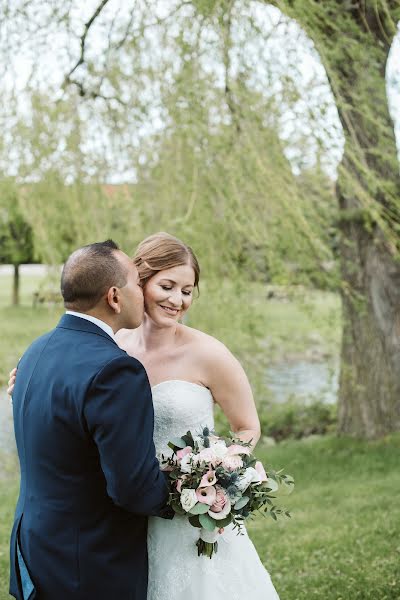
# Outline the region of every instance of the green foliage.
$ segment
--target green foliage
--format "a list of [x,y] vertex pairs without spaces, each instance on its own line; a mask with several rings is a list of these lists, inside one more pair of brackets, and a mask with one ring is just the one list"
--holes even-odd
[[21,209],[20,202],[20,193],[15,182],[9,179],[0,181],[0,263],[17,265],[25,263],[33,263],[35,258],[34,254],[32,228],[27,221],[26,217]]
[[303,1],[278,0],[273,3],[287,16],[297,21],[314,43],[327,73],[336,104],[346,140],[344,157],[339,170],[339,187],[343,217],[346,218],[346,211],[362,210],[365,217],[364,227],[372,233],[374,225],[378,224],[389,242],[391,252],[398,250],[398,240],[400,209],[399,199],[400,182],[396,144],[393,123],[388,107],[385,74],[388,56],[400,16],[400,7],[397,1],[380,0],[376,3],[369,0],[360,4],[343,2],[339,0],[313,1],[307,5]]
[[111,237],[124,248],[126,252],[133,254],[134,238],[141,226],[141,205],[133,198],[127,186],[109,186],[95,183],[87,184],[78,181],[66,186],[57,172],[47,172],[41,181],[26,187],[22,196],[21,203],[34,232],[35,246],[46,264],[61,264],[75,248],[92,242],[104,240]]
[[264,407],[260,410],[260,418],[262,431],[264,435],[271,437],[278,441],[289,438],[293,438],[297,439],[317,434],[325,434],[336,430],[337,416],[337,409],[335,404],[330,405],[319,401],[314,401],[309,404],[305,404],[298,400],[276,404],[272,404],[268,408]]
[[[267,79],[262,89],[254,83],[255,65],[247,47],[255,37],[260,44],[264,35],[251,15],[250,2],[200,0],[178,4],[168,17],[159,20],[156,7],[136,10],[134,29],[126,25],[123,15],[116,15],[105,65],[86,52],[86,81],[80,81],[80,70],[73,74],[77,85],[64,87],[62,96],[50,80],[45,93],[34,76],[26,93],[28,110],[21,115],[16,104],[9,102],[15,118],[6,121],[18,158],[19,179],[25,183],[24,213],[35,231],[35,245],[46,262],[60,263],[75,246],[112,235],[129,251],[147,234],[163,229],[181,237],[202,254],[202,265],[208,279],[231,276],[283,283],[313,283],[321,287],[338,287],[328,223],[332,223],[335,207],[332,185],[321,171],[300,178],[294,176],[279,137],[280,108],[267,83],[274,65],[263,64]],[[111,202],[103,182],[120,169],[120,162],[137,183],[123,187]],[[11,27],[18,25],[23,31],[24,13],[14,9],[6,15]],[[42,44],[48,33],[45,22],[40,31],[20,51]],[[294,82],[281,78],[281,96],[291,96]],[[70,10],[55,25],[69,35]],[[114,92],[120,102],[104,102],[104,88]],[[30,0],[29,5],[38,9],[42,0]],[[242,34],[238,37],[237,27],[243,23]],[[100,124],[101,136],[93,131]],[[91,92],[98,84],[103,89]]]

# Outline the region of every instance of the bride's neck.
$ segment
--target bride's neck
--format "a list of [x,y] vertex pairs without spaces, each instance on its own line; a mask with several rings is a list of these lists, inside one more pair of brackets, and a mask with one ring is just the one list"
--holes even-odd
[[174,345],[176,338],[178,327],[177,323],[170,327],[162,327],[158,326],[145,314],[142,324],[138,329],[140,344],[145,352],[149,352],[153,350],[157,350],[163,348]]

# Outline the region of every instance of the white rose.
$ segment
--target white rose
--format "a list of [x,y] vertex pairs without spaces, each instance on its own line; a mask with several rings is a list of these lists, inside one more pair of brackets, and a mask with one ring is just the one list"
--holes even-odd
[[194,489],[183,489],[181,495],[180,499],[182,507],[187,512],[189,512],[197,503],[198,502],[196,492]]
[[190,462],[191,463],[195,455],[192,453],[190,453],[186,455],[181,459],[180,468],[181,472],[186,473],[191,473],[192,469]]
[[211,445],[211,448],[217,458],[218,459],[222,460],[226,455],[228,451],[225,442],[221,441],[219,441],[214,444]]
[[260,475],[256,469],[252,467],[250,467],[249,470],[250,470],[252,474],[252,478],[251,483],[258,484],[262,483],[262,479]]
[[251,483],[261,483],[261,479],[259,475],[256,470],[252,467],[248,467],[243,475],[239,477],[239,478],[235,485],[243,492],[246,490]]

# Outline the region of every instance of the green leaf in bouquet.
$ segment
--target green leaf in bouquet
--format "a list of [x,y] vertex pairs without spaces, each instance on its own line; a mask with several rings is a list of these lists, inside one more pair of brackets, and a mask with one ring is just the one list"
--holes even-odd
[[172,502],[171,505],[171,506],[175,513],[182,516],[186,514],[185,510],[183,509],[181,505],[176,502]]
[[173,438],[169,441],[168,446],[172,449],[177,448],[182,449],[186,447],[187,445],[184,439],[182,438]]
[[223,528],[229,525],[232,521],[232,517],[233,516],[229,515],[227,517],[223,519],[218,521],[218,526],[221,528]]
[[267,489],[271,492],[274,492],[278,490],[279,489],[279,485],[278,484],[274,479],[270,478],[269,478],[267,482],[265,482],[265,485]]
[[200,523],[198,514],[193,516],[189,516],[189,521],[191,525],[197,528],[201,528],[202,526]]
[[199,521],[202,527],[207,530],[210,531],[214,531],[218,526],[219,528],[219,523],[215,523],[217,522],[211,518],[208,514],[203,514],[199,515]]
[[239,510],[243,508],[243,507],[247,505],[250,499],[248,496],[243,496],[235,503],[234,508],[235,510]]
[[198,502],[189,512],[189,514],[194,515],[199,515],[208,513],[209,507],[210,509],[209,505],[202,503]]
[[189,446],[193,447],[194,443],[193,437],[189,430],[189,432],[186,433],[188,434],[183,435],[181,439],[185,442],[185,447]]

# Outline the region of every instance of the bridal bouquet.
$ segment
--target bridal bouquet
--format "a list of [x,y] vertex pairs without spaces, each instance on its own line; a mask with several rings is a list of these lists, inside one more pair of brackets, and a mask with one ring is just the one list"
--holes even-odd
[[287,490],[291,490],[294,484],[292,477],[273,471],[266,473],[262,464],[251,454],[250,445],[235,437],[220,437],[206,427],[197,435],[189,431],[180,438],[172,439],[168,445],[173,451],[172,457],[161,457],[163,471],[168,471],[171,484],[169,503],[176,514],[187,517],[191,525],[201,529],[197,544],[198,554],[210,557],[218,550],[218,536],[223,533],[223,528],[230,524],[241,533],[244,521],[256,511],[268,514],[276,520],[278,515],[290,516],[289,512],[274,505],[274,494],[282,484]]

